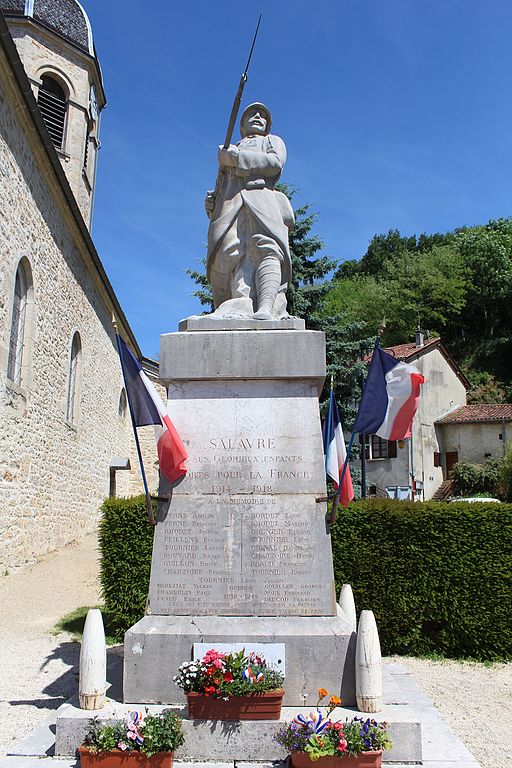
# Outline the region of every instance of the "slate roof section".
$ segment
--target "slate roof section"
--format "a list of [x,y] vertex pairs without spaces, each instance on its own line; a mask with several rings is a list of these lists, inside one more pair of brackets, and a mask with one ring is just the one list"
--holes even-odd
[[82,8],[73,0],[34,0],[34,18],[44,24],[84,50],[93,55],[89,47],[89,26]]
[[24,0],[0,0],[0,10],[7,16],[25,16],[31,18],[59,35],[91,56],[95,56],[90,23],[86,13],[77,0],[33,0],[33,4]]
[[25,11],[25,0],[0,0],[0,8],[5,14],[9,14],[24,15]]
[[484,423],[493,423],[512,422],[512,404],[473,404],[460,407],[435,422],[441,424]]

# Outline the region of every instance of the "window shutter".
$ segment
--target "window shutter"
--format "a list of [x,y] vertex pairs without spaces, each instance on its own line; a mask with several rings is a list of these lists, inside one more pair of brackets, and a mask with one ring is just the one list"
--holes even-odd
[[388,458],[396,458],[397,456],[397,442],[395,441],[388,441],[388,449],[387,454]]
[[38,94],[38,103],[42,116],[51,138],[52,142],[57,149],[62,149],[63,145],[65,123],[67,108],[67,101],[63,90],[56,81],[49,77],[43,75],[41,84]]

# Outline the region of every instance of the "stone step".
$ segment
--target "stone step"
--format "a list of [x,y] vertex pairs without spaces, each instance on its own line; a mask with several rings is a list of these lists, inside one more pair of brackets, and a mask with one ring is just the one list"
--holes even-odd
[[[9,756],[0,758],[0,768],[79,768],[79,761],[72,758],[42,757],[38,758],[32,757]],[[286,768],[286,762],[249,762],[242,761],[199,763],[174,760],[174,768]],[[458,761],[428,760],[421,763],[422,768],[481,768],[476,761],[464,762]],[[388,768],[411,768],[415,764],[407,763],[394,763]]]
[[[163,709],[172,709],[182,717],[186,743],[176,752],[177,759],[206,762],[213,753],[220,761],[278,761],[286,758],[286,751],[273,739],[280,727],[301,712],[307,715],[313,707],[283,707],[280,721],[207,721],[186,719],[186,709],[181,705],[168,706],[156,705],[125,704],[109,700],[105,708],[94,713],[98,720],[106,722],[125,718],[127,713],[135,709],[159,712]],[[407,704],[386,704],[375,719],[387,722],[389,735],[394,746],[386,755],[386,762],[400,762],[419,763],[422,757],[421,726],[412,709]],[[83,740],[88,729],[92,713],[82,710],[69,702],[57,709],[56,755],[72,755]],[[356,709],[339,707],[332,714],[333,719],[341,721],[355,717],[369,717]]]

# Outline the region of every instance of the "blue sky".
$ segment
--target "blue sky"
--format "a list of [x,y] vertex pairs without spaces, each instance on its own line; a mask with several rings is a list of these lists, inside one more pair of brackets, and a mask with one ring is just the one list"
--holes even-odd
[[362,256],[372,235],[397,227],[404,234],[443,231],[512,214],[512,45],[512,4],[507,0],[271,0],[254,3],[203,0],[148,3],[141,0],[81,0],[90,17],[108,99],[101,126],[101,142],[93,230],[95,244],[144,354],[153,358],[158,352],[160,333],[175,331],[181,318],[201,311],[185,268],[197,266],[205,251],[207,224],[203,203],[205,191],[215,185],[217,145],[223,142],[232,103],[260,10],[263,18],[242,105],[258,100],[266,103],[273,113],[273,132],[285,139],[289,157],[281,180],[297,188],[296,202],[309,202],[318,215],[316,231],[326,242],[326,252],[339,261]]

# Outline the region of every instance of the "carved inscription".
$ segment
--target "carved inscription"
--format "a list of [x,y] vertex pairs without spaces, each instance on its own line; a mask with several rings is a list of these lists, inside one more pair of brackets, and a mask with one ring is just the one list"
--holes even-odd
[[[170,510],[161,538],[159,580],[156,586],[156,606],[153,599],[152,607],[155,612],[158,605],[167,606],[174,613],[257,615],[316,615],[323,595],[329,597],[331,587],[315,575],[315,542],[310,530],[310,524],[302,512],[284,510],[276,497],[254,497],[231,496],[226,507],[219,505],[218,499],[189,498],[185,506],[196,504],[210,506],[215,512],[190,509],[176,513]],[[175,514],[183,525],[176,526]]]
[[289,439],[262,435],[245,434],[212,436],[195,441],[196,455],[190,455],[186,480],[177,487],[165,521],[157,527],[151,579],[151,608],[153,613],[195,615],[327,615],[335,611],[330,546],[314,491],[322,488],[322,474],[312,456],[289,450]]
[[217,437],[206,439],[202,446],[196,446],[198,455],[191,454],[188,461],[189,470],[184,484],[178,492],[190,492],[191,487],[200,492],[219,494],[269,494],[301,490],[301,485],[313,481],[313,474],[310,464],[311,459],[296,453],[291,453],[286,450],[285,441],[275,437],[246,435],[239,437]]

